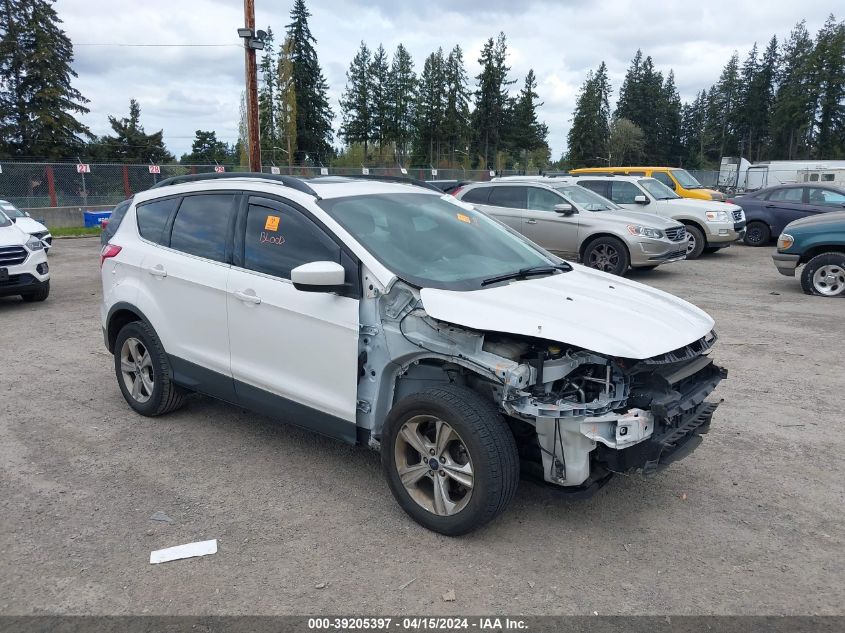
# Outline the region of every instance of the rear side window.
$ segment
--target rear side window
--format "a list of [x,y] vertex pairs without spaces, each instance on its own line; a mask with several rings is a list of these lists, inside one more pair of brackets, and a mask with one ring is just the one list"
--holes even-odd
[[284,203],[263,199],[252,199],[248,208],[244,241],[244,267],[250,270],[261,272],[289,280],[291,270],[303,264],[318,261],[331,261],[341,263],[341,248],[321,228],[297,210]]
[[[161,244],[164,243],[163,236],[163,230],[173,210],[178,202],[179,198],[168,198],[170,199],[158,200],[138,205],[136,209],[137,222],[140,235],[145,239]],[[108,226],[111,227],[111,219]]]
[[224,262],[226,258],[226,245],[229,228],[234,212],[235,194],[201,194],[183,198],[172,227],[170,247],[186,253],[217,261]]
[[605,181],[590,180],[580,180],[578,184],[606,198],[610,198],[608,188],[609,181],[603,180]]
[[521,186],[498,186],[492,188],[489,200],[489,205],[511,208],[523,209],[527,207],[527,187]]
[[468,203],[487,204],[487,203],[492,187],[478,187],[468,190],[461,198],[461,200]]
[[669,175],[664,172],[653,172],[652,177],[673,190],[677,189],[675,183]]
[[614,181],[612,184],[612,193],[611,200],[618,204],[634,204],[636,195],[643,195],[641,191],[632,183],[624,181]]

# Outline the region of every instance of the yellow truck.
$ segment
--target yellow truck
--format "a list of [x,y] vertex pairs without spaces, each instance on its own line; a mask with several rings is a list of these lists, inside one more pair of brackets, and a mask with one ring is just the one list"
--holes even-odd
[[680,197],[705,200],[724,201],[727,197],[720,192],[706,188],[684,169],[668,167],[651,167],[632,166],[628,167],[594,167],[569,170],[570,175],[591,175],[606,174],[653,177],[669,187]]

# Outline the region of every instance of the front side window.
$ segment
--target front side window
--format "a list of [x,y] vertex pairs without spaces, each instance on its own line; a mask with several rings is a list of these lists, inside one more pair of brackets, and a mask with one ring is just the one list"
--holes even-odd
[[653,172],[652,177],[671,189],[675,190],[676,186],[675,183],[667,173],[663,172]]
[[618,210],[620,207],[609,200],[594,192],[584,187],[577,185],[561,185],[554,188],[568,200],[572,202],[580,208],[589,211]]
[[795,203],[801,203],[803,196],[803,188],[799,187],[792,187],[790,188],[778,189],[770,193],[767,199],[770,201],[775,201]]
[[146,203],[140,204],[136,207],[136,216],[138,228],[141,237],[150,241],[160,244],[166,243],[163,234],[163,230],[172,212],[178,203],[180,199],[175,197],[162,200],[158,200]]
[[[685,189],[698,189],[703,188],[703,185],[694,177],[685,170],[681,169],[673,169],[672,174],[680,185]],[[655,179],[658,174],[654,174]]]
[[809,190],[809,200],[811,204],[839,207],[843,206],[845,203],[845,194],[835,191],[815,187],[811,187]]
[[548,190],[537,187],[528,187],[527,207],[529,210],[544,211],[554,211],[554,205],[565,203],[558,195]]
[[291,270],[303,264],[318,261],[331,261],[340,263],[340,248],[319,226],[292,207],[284,203],[261,198],[250,199],[247,213],[246,228],[244,238],[244,268],[286,279],[290,279]]
[[525,209],[527,205],[527,187],[523,186],[497,186],[492,188],[489,200],[489,205],[510,208]]
[[229,229],[235,209],[235,194],[203,194],[199,195],[186,196],[181,203],[173,223],[170,242],[170,247],[183,252],[220,262],[224,262],[226,258],[226,246]]
[[479,290],[484,279],[537,266],[549,266],[555,262],[527,240],[493,219],[448,195],[438,196],[425,193],[398,193],[394,194],[365,195],[321,200],[318,204],[376,258],[402,279],[418,287],[464,290]]
[[636,202],[635,197],[639,195],[643,195],[639,188],[631,182],[623,181],[614,181],[612,184],[612,191],[611,200],[617,204],[632,204]]
[[641,186],[653,197],[658,200],[676,199],[681,198],[675,192],[658,181],[652,178],[645,178],[638,181]]

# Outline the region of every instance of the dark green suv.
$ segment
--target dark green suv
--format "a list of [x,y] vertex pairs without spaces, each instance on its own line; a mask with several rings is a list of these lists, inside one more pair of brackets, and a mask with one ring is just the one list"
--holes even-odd
[[778,240],[777,251],[773,256],[773,261],[779,272],[787,276],[794,276],[795,271],[800,264],[805,264],[800,277],[804,293],[828,297],[845,297],[845,212],[834,212],[820,215],[808,217],[791,222],[785,227]]

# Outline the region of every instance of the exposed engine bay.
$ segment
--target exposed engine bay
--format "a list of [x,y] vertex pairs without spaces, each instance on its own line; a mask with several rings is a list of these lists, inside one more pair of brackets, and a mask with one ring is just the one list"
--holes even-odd
[[371,445],[378,446],[381,422],[394,403],[407,395],[444,382],[457,382],[490,397],[500,408],[517,439],[523,471],[547,482],[575,490],[597,489],[615,473],[634,472],[649,474],[687,454],[699,444],[717,404],[705,400],[727,374],[706,355],[717,339],[714,331],[685,346],[642,360],[614,357],[539,337],[500,332],[479,332],[429,317],[416,290],[399,282],[385,295],[373,286],[362,303],[358,395],[358,427],[368,430]]

